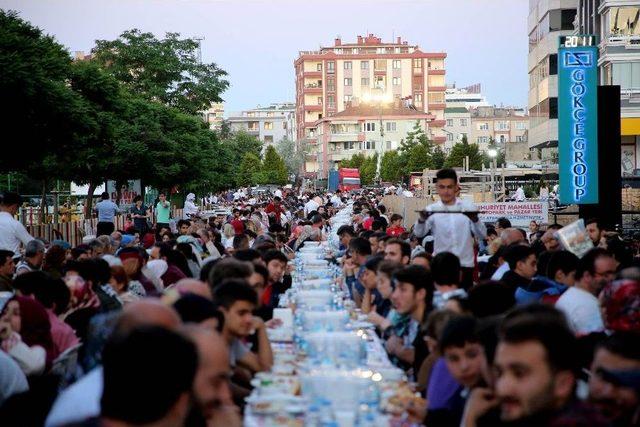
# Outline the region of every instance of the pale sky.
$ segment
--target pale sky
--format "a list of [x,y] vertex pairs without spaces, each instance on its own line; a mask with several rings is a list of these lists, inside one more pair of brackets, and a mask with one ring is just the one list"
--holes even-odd
[[54,37],[71,51],[90,51],[96,39],[114,39],[125,30],[135,28],[162,36],[167,32],[178,32],[187,37],[201,36],[203,61],[216,63],[229,73],[230,89],[223,94],[226,112],[237,111],[275,102],[295,101],[295,80],[293,64],[300,50],[313,50],[333,44],[334,37],[341,35],[343,43],[354,42],[357,35],[375,34],[387,42],[397,35],[428,52],[446,51],[447,84],[455,82],[461,87],[480,82],[489,103],[526,106],[528,89],[527,62],[527,0],[200,0],[0,0],[0,8],[16,10],[22,17]]

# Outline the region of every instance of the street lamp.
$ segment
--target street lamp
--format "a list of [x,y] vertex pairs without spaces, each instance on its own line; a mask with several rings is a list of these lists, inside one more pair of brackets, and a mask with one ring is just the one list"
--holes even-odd
[[498,153],[498,151],[494,148],[490,148],[492,149],[487,150],[487,154],[491,160],[491,191],[494,202],[495,200],[495,184],[496,164],[496,160]]

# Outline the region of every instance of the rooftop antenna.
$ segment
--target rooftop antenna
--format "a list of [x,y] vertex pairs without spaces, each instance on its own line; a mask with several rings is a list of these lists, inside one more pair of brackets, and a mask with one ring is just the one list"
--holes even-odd
[[194,36],[193,39],[198,43],[197,52],[197,59],[198,63],[202,63],[202,56],[201,43],[205,38],[202,36]]

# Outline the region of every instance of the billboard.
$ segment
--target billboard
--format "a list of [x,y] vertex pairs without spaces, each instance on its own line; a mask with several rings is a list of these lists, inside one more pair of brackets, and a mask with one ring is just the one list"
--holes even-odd
[[561,204],[598,204],[598,199],[597,91],[598,49],[595,42],[595,36],[561,36],[558,54],[558,121],[559,189]]
[[489,223],[494,223],[500,218],[505,217],[510,220],[511,224],[516,227],[528,227],[531,221],[534,220],[539,224],[548,224],[548,204],[545,202],[498,202],[494,203],[477,203],[476,205],[482,213],[478,216],[482,222]]

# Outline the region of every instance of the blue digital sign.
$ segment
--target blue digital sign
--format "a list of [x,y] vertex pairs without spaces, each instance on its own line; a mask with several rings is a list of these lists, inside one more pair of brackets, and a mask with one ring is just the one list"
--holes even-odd
[[594,36],[571,36],[562,38],[558,54],[558,143],[559,165],[559,193],[561,204],[598,204],[598,164],[597,153],[598,149],[597,132],[597,69],[598,47],[582,42]]

